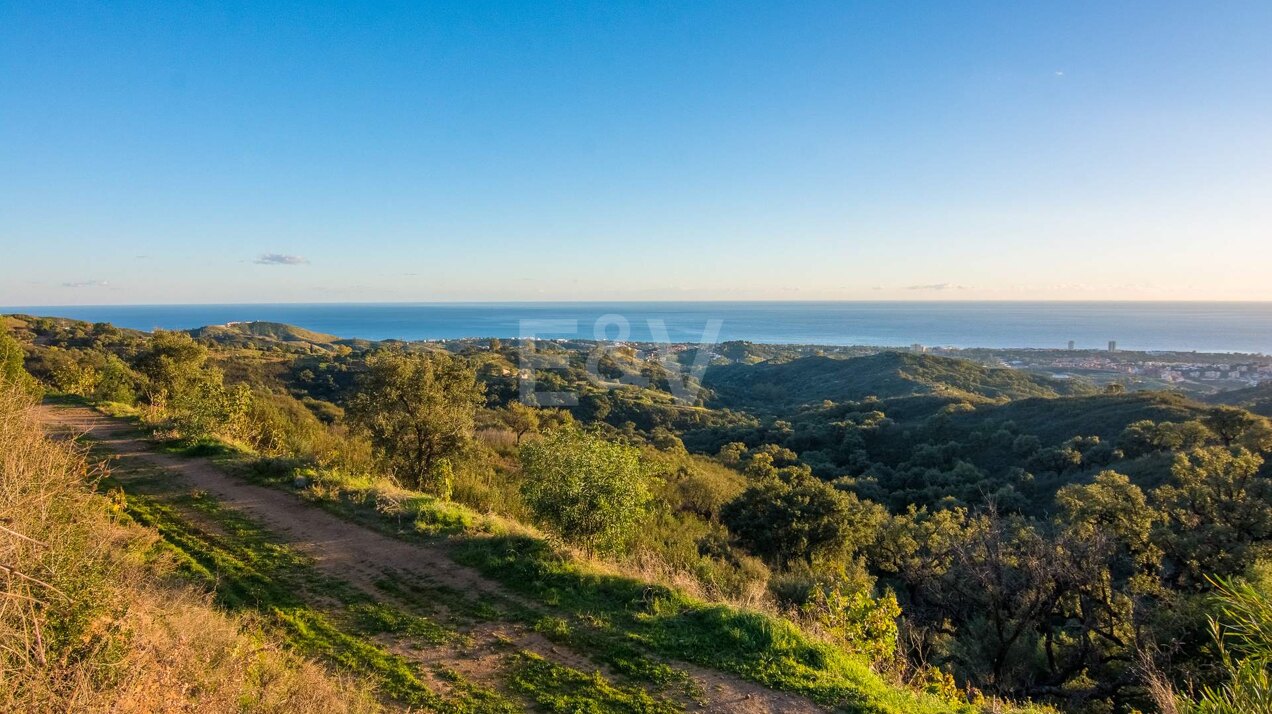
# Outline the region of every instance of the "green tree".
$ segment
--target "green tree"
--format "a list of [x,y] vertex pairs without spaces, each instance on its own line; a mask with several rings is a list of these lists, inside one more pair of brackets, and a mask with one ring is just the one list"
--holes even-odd
[[165,331],[156,331],[150,338],[146,348],[134,359],[134,367],[143,379],[143,387],[147,402],[161,409],[166,408],[171,400],[187,398],[193,393],[207,390],[206,382],[221,383],[220,372],[208,366],[208,350],[186,333]]
[[112,354],[107,354],[104,359],[99,370],[100,376],[93,394],[94,398],[102,401],[122,403],[131,405],[135,403],[137,397],[136,390],[136,375],[120,358]]
[[170,400],[168,411],[173,425],[182,436],[188,439],[199,439],[220,435],[232,438],[243,438],[247,436],[247,416],[250,410],[251,390],[244,383],[228,389],[217,379],[209,378],[194,383]]
[[741,442],[730,442],[721,447],[718,453],[718,459],[727,465],[732,466],[737,466],[741,464],[745,458],[748,452],[747,446]]
[[521,446],[520,457],[525,476],[522,491],[526,503],[537,519],[569,542],[590,550],[621,550],[630,540],[650,501],[647,470],[638,449],[606,440],[597,435],[577,429],[561,429],[542,439]]
[[443,352],[425,354],[386,350],[371,355],[367,360],[367,372],[361,377],[358,390],[348,406],[351,422],[368,434],[378,456],[397,478],[416,487],[445,495],[449,488],[448,477],[454,460],[472,443],[476,410],[484,404],[484,390],[471,366],[460,359]]
[[516,435],[516,444],[520,445],[522,438],[527,434],[538,430],[540,423],[539,413],[536,407],[529,406],[518,400],[513,400],[499,413],[499,417],[503,424]]
[[65,393],[85,397],[91,396],[95,393],[101,378],[100,373],[93,363],[92,356],[77,350],[70,351],[51,348],[46,356],[46,362],[51,380],[55,388]]
[[1208,576],[1225,577],[1240,573],[1261,556],[1268,555],[1272,542],[1272,481],[1259,474],[1263,459],[1243,448],[1208,447],[1176,456],[1170,482],[1154,490],[1154,500],[1163,518],[1156,537],[1175,568],[1175,580],[1200,587]]
[[1114,471],[1103,471],[1096,476],[1093,483],[1084,485],[1070,484],[1059,489],[1055,498],[1060,511],[1059,521],[1083,542],[1108,542],[1125,549],[1124,554],[1142,565],[1152,565],[1161,554],[1151,542],[1153,525],[1158,516],[1139,487],[1131,483],[1128,477]]
[[[741,544],[753,553],[782,568],[798,561],[812,566],[819,562],[832,564],[845,562],[860,547],[873,542],[886,514],[882,507],[870,501],[861,501],[853,494],[840,491],[812,476],[807,467],[787,467],[761,479],[724,507],[721,512],[721,519]],[[756,454],[748,468],[748,474],[772,469],[769,454]]]
[[1215,443],[1216,434],[1204,422],[1194,420],[1183,422],[1164,422],[1158,425],[1157,445],[1159,449],[1182,452],[1194,450]]
[[538,427],[540,431],[552,431],[564,428],[573,428],[576,422],[572,413],[566,409],[538,407],[538,418],[539,422]]
[[1154,422],[1150,420],[1139,420],[1128,425],[1119,438],[1118,444],[1126,456],[1133,458],[1157,452],[1166,451],[1186,452],[1215,443],[1216,435],[1208,426],[1200,421],[1193,420],[1184,422]]
[[39,389],[35,379],[24,369],[24,351],[20,343],[10,335],[6,329],[0,329],[0,385],[15,386],[23,391],[34,394]]
[[[943,580],[939,600],[950,621],[957,625],[958,643],[954,650],[961,671],[979,686],[1012,695],[1029,694],[1026,684],[1035,678],[1037,664],[1030,655],[1041,651],[1054,661],[1057,635],[1048,624],[1063,611],[1064,602],[1083,581],[1086,563],[1061,542],[1050,538],[1032,522],[1018,516],[1000,517],[991,510],[968,530],[966,539],[955,542],[949,570]],[[1068,671],[1049,683],[1062,682],[1074,673]],[[1060,662],[1048,662],[1048,668],[1054,671]]]
[[1257,422],[1257,418],[1245,410],[1234,407],[1222,406],[1210,410],[1205,418],[1205,423],[1213,432],[1219,436],[1225,446],[1232,446],[1249,429],[1255,426]]
[[171,419],[174,427],[187,439],[198,439],[220,434],[237,438],[242,437],[250,402],[250,391],[243,384],[229,391],[225,388],[221,371],[208,363],[209,354],[207,348],[193,340],[189,334],[178,332],[156,331],[135,361],[135,370],[141,375],[146,400]]
[[657,426],[650,432],[650,443],[656,448],[662,451],[670,451],[682,453],[686,451],[683,441],[671,430],[663,426]]
[[1256,453],[1272,451],[1272,423],[1265,417],[1251,414],[1253,421],[1243,431],[1238,438],[1236,443]]
[[1119,437],[1118,446],[1128,458],[1135,458],[1156,451],[1159,447],[1156,441],[1157,425],[1153,420],[1141,420],[1128,424]]

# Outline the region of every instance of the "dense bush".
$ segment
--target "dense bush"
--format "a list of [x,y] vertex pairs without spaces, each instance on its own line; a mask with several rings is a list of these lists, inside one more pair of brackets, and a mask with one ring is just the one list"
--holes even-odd
[[591,551],[620,551],[629,543],[649,501],[648,471],[643,463],[638,449],[609,441],[580,429],[562,429],[545,438],[527,443],[521,447],[521,461],[524,474],[522,492],[527,506],[537,519],[567,541]]

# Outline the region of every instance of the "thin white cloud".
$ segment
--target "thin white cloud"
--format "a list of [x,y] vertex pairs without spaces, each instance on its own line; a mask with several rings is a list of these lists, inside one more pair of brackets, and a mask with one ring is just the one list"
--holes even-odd
[[912,291],[934,291],[957,290],[964,290],[969,289],[965,286],[946,283],[940,283],[938,284],[925,284],[908,286],[904,289]]
[[62,283],[62,287],[69,288],[85,288],[106,287],[110,284],[107,281],[91,280],[85,281],[71,281]]
[[300,265],[310,263],[307,259],[301,256],[281,254],[277,253],[261,254],[254,262],[263,265]]

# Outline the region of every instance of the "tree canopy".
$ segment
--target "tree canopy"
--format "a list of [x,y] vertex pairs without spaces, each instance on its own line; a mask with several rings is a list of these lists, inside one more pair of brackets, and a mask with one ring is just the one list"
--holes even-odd
[[461,455],[473,439],[476,409],[484,403],[484,389],[471,366],[462,359],[443,352],[418,354],[387,349],[369,356],[366,361],[366,372],[359,381],[359,390],[349,404],[349,416],[353,422],[367,433],[380,458],[401,481],[434,493],[444,493],[449,487],[450,461]]

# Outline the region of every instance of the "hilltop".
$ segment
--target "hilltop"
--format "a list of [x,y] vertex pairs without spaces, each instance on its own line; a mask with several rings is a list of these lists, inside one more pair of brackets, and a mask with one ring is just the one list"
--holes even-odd
[[368,343],[364,341],[346,340],[334,335],[324,334],[287,324],[261,321],[229,323],[225,325],[207,326],[186,331],[197,339],[213,342],[226,347],[260,349],[280,348],[289,351],[333,351],[337,345],[348,346]]
[[341,338],[282,323],[259,321],[237,322],[219,326],[207,326],[190,331],[193,336],[198,337],[216,338],[236,334],[266,337],[285,342],[307,342],[317,344],[328,344],[340,342]]

